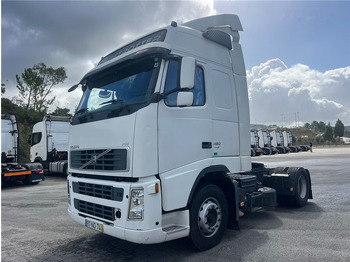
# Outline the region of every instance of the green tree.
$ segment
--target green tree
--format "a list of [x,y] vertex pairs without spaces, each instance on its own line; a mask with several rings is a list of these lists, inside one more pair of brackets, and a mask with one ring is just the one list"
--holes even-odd
[[318,131],[322,133],[324,133],[326,128],[326,123],[322,121],[319,121],[317,130],[315,131]]
[[334,136],[337,137],[343,137],[344,135],[345,128],[344,125],[340,119],[339,121],[339,117],[335,125],[334,132]]
[[57,107],[53,113],[51,114],[58,116],[73,116],[70,113],[70,109],[66,108],[63,108]]
[[327,141],[332,141],[333,139],[333,129],[330,124],[329,122],[327,126],[326,125],[325,133],[323,135],[324,140]]
[[1,95],[5,93],[6,91],[5,84],[1,83]]
[[310,129],[310,123],[305,123],[303,127],[309,129]]
[[350,137],[350,131],[346,129],[345,129],[344,133],[344,137]]
[[310,125],[310,129],[315,130],[315,131],[318,130],[319,125],[318,121],[314,120]]
[[39,63],[30,68],[26,68],[20,76],[16,74],[17,87],[19,91],[19,99],[16,100],[27,110],[32,109],[39,112],[46,112],[47,108],[55,101],[55,97],[50,97],[52,87],[63,82],[67,78],[66,73],[64,67],[60,67],[56,69],[51,67],[47,67],[44,63]]

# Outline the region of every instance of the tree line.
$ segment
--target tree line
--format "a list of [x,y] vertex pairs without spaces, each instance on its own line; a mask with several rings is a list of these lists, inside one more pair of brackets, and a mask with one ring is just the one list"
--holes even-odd
[[[28,137],[31,133],[34,124],[43,120],[43,118],[48,112],[48,108],[52,105],[56,98],[56,97],[52,95],[52,88],[57,85],[63,83],[67,77],[65,68],[61,67],[57,68],[49,67],[44,63],[37,63],[33,67],[24,69],[24,72],[20,75],[16,75],[17,88],[19,95],[11,100],[6,98],[1,97],[1,113],[6,114],[15,115],[16,117],[19,131],[19,163],[29,162],[30,146],[28,142]],[[71,116],[69,108],[57,108],[49,114],[61,116]],[[6,91],[6,84],[1,82],[1,94],[3,95]]]
[[320,132],[322,135],[316,137],[316,141],[319,143],[325,142],[326,141],[335,142],[337,138],[342,137],[350,137],[350,131],[346,130],[344,125],[340,119],[338,118],[336,122],[334,127],[331,126],[330,122],[327,124],[322,121],[315,121],[315,120],[311,123],[306,123],[304,124],[304,128],[305,128],[316,131],[316,132]]

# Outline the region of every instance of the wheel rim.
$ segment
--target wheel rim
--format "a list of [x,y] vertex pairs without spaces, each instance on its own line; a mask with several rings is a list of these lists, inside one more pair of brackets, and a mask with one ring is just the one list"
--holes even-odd
[[300,198],[304,199],[306,197],[307,191],[307,184],[305,176],[300,176],[298,181],[299,193]]
[[204,201],[200,207],[198,214],[198,224],[201,234],[206,237],[210,237],[214,235],[219,229],[221,224],[222,218],[222,212],[221,207],[219,203],[216,199],[212,198],[209,198]]

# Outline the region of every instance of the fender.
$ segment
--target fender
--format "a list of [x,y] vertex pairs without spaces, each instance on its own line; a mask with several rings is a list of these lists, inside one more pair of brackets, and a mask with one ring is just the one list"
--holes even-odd
[[309,170],[301,167],[276,167],[270,174],[270,176],[267,181],[267,186],[275,189],[278,195],[292,196],[295,195],[295,190],[291,191],[290,189],[294,187],[297,174],[300,172],[305,172],[306,177],[309,183],[308,182],[309,190],[309,194],[308,198],[313,199],[311,183],[311,178]]
[[220,188],[223,192],[225,194],[228,206],[228,216],[229,214],[228,226],[229,228],[239,230],[239,224],[238,226],[239,216],[239,193],[238,182],[232,179],[228,176],[229,170],[226,166],[222,165],[208,167],[202,170],[197,177],[190,193],[187,204],[187,208],[191,203],[193,198],[198,190],[205,184],[214,184]]

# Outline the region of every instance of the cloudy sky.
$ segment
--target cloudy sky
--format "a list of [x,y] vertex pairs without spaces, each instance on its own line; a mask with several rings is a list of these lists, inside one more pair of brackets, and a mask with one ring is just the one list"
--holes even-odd
[[15,75],[40,62],[53,67],[65,67],[68,77],[64,83],[55,87],[54,93],[57,97],[51,110],[60,107],[70,108],[72,113],[79,101],[81,92],[66,93],[68,88],[79,81],[83,75],[95,65],[101,57],[130,41],[150,31],[169,24],[172,20],[179,23],[205,16],[224,13],[239,14],[244,30],[241,34],[241,42],[245,56],[251,111],[251,122],[254,123],[296,125],[295,119],[299,117],[300,124],[314,120],[334,123],[339,117],[346,126],[350,124],[350,1],[213,1],[209,0],[187,1],[9,1],[1,0],[1,82],[6,84],[5,97],[11,98],[17,95]]

